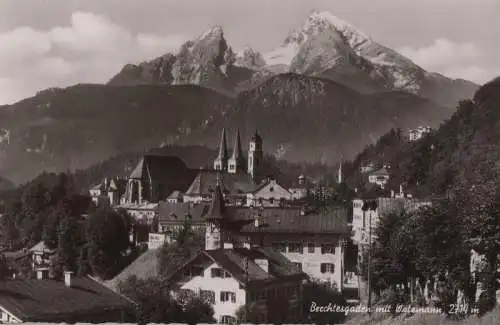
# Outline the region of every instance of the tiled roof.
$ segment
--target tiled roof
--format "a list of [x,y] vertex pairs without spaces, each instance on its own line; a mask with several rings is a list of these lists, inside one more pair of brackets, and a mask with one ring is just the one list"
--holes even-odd
[[185,216],[189,214],[191,217],[190,221],[197,222],[204,221],[206,216],[208,215],[210,204],[208,203],[193,203],[189,202],[181,203],[175,203],[161,202],[158,208],[159,222],[179,221],[183,221]]
[[275,208],[255,209],[239,207],[227,207],[228,213],[235,220],[241,220],[254,219],[258,216],[267,227],[258,229],[252,223],[244,227],[242,231],[247,232],[287,233],[292,233],[317,234],[321,233],[338,234],[344,234],[348,233],[347,216],[347,209],[339,207],[330,208],[320,212],[309,212],[301,216],[301,208],[297,207],[283,208]]
[[[344,208],[336,207],[320,212],[309,212],[305,215],[301,215],[301,208],[297,207],[277,208],[271,207],[263,209],[255,209],[244,207],[227,206],[225,209],[225,219],[236,221],[241,220],[254,220],[258,217],[266,224],[266,228],[256,229],[253,222],[247,222],[248,224],[242,228],[242,232],[293,233],[297,233],[318,234],[322,233],[331,234],[344,234],[348,233],[347,219],[347,210]],[[210,203],[162,203],[159,208],[159,222],[162,223],[184,221],[184,215],[190,214],[192,222],[205,222],[210,215]]]
[[11,280],[3,282],[0,286],[0,305],[15,316],[24,321],[56,321],[61,322],[65,320],[65,316],[76,314],[93,313],[97,311],[103,311],[113,309],[125,309],[131,307],[132,302],[99,283],[88,277],[73,277],[71,287],[66,287],[64,282],[51,280],[39,280],[35,279],[23,280]]
[[211,196],[216,187],[218,174],[220,174],[220,181],[223,192],[232,195],[243,194],[250,193],[260,186],[260,184],[256,184],[249,174],[237,174],[221,173],[219,171],[211,170],[201,170],[198,174],[185,194],[187,196],[195,196],[200,195],[207,196]]

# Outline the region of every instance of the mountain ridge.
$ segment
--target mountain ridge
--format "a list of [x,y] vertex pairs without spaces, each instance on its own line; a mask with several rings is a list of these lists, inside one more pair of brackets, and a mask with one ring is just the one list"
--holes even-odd
[[[290,72],[312,76],[322,76],[344,84],[362,93],[383,92],[393,90],[402,90],[430,99],[443,106],[455,107],[459,100],[472,96],[478,86],[470,81],[465,82],[425,70],[407,58],[393,50],[376,42],[372,38],[348,23],[327,12],[312,12],[301,27],[290,32],[281,45],[264,54],[254,50],[248,44],[242,51],[234,52],[224,37],[224,31],[220,25],[216,25],[193,40],[186,42],[176,54],[167,54],[156,59],[135,65],[128,65],[110,80],[109,84],[137,83],[158,82],[178,84],[183,83],[193,83],[210,87],[226,93],[236,93],[253,88],[274,75]],[[205,48],[204,54],[200,54],[199,48]],[[155,78],[160,74],[163,78]]]

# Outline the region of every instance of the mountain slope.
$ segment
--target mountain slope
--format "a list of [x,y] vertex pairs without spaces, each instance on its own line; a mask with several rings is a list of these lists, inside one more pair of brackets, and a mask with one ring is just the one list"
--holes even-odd
[[259,87],[239,94],[237,98],[228,97],[208,89],[191,85],[170,86],[166,85],[119,86],[103,85],[79,85],[63,89],[53,89],[41,92],[36,96],[10,106],[0,112],[0,126],[4,135],[0,153],[0,173],[16,183],[31,179],[42,171],[61,171],[84,168],[99,161],[124,152],[138,151],[166,144],[206,145],[213,148],[217,146],[222,126],[233,130],[239,127],[245,140],[257,129],[263,134],[266,153],[294,161],[334,163],[341,157],[349,158],[391,127],[414,127],[421,124],[430,125],[451,115],[451,110],[411,94],[399,92],[368,95],[362,95],[342,85],[326,80],[291,74],[273,76]]
[[222,127],[239,128],[244,140],[249,138],[256,128],[262,134],[266,151],[278,157],[293,161],[321,161],[327,163],[337,162],[341,157],[348,158],[352,157],[368,143],[374,142],[376,138],[392,127],[410,128],[420,125],[436,125],[436,122],[450,116],[452,111],[414,95],[402,92],[392,92],[370,95],[362,95],[342,85],[326,80],[291,74],[284,74],[273,77],[257,88],[240,94],[235,110],[225,116],[225,120],[215,121],[200,132],[194,132],[181,143],[199,143],[215,146]]
[[9,132],[9,141],[0,144],[0,172],[11,180],[16,183],[30,179],[42,171],[64,171],[68,168],[84,168],[101,160],[122,152],[139,151],[149,148],[171,143],[195,130],[201,129],[213,119],[219,120],[232,106],[233,100],[208,89],[190,85],[176,86],[157,85],[135,86],[76,85],[72,87],[44,92],[15,104],[0,112],[0,127]]
[[391,163],[391,178],[397,183],[406,184],[409,189],[418,194],[424,195],[435,194],[445,194],[454,184],[466,182],[471,172],[475,171],[484,164],[495,164],[499,161],[498,153],[500,149],[500,110],[500,77],[481,87],[476,93],[473,101],[463,101],[451,118],[441,125],[438,130],[420,140],[413,143],[402,141],[381,141],[374,146],[365,148],[350,165],[347,173],[351,179],[355,178],[360,166],[368,162]]

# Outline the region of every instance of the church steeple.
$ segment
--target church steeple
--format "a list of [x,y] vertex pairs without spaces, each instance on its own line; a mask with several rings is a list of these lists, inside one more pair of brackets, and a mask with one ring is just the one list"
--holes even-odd
[[264,156],[263,152],[262,143],[262,139],[256,130],[254,134],[251,139],[249,146],[248,159],[248,166],[247,170],[253,179],[257,181],[260,175],[259,175]]
[[219,147],[219,152],[217,157],[214,162],[214,169],[217,170],[227,171],[228,165],[228,155],[227,144],[225,128],[223,128],[220,142]]
[[237,129],[237,131],[234,142],[233,151],[232,157],[229,160],[229,164],[228,169],[229,173],[235,173],[240,172],[245,170],[245,159],[242,152],[240,133],[239,129]]
[[224,224],[225,210],[225,204],[219,178],[218,176],[216,188],[209,208],[207,220],[209,224],[205,231],[205,247],[207,250],[224,249],[224,239],[226,235]]
[[339,164],[338,175],[338,181],[337,179],[338,184],[341,184],[343,181],[342,166],[342,162],[341,160]]

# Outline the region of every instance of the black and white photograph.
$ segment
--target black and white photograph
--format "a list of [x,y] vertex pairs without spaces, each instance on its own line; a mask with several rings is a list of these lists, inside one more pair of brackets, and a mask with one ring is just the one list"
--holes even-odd
[[0,324],[105,324],[350,325],[500,325],[500,0],[0,0]]

